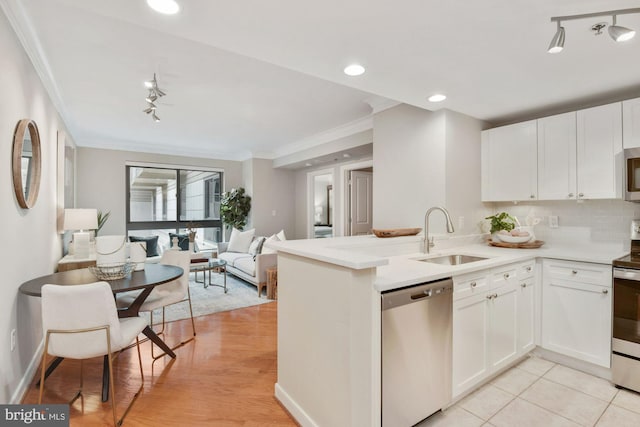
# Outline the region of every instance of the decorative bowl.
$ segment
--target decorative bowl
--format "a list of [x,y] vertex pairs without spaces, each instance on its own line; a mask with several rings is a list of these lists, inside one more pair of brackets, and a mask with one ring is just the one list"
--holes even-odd
[[509,234],[498,234],[500,233],[496,234],[496,235],[500,241],[507,243],[524,243],[529,241],[532,239],[532,235],[522,236],[513,236]]
[[105,264],[94,266],[90,266],[88,267],[91,272],[94,276],[100,280],[116,280],[121,279],[125,277],[132,272],[136,265],[136,263],[128,262],[123,263]]

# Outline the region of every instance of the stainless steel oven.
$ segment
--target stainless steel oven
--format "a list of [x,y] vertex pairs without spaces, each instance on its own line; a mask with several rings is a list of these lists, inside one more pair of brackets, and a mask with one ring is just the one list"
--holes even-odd
[[612,380],[614,384],[640,392],[640,267],[632,268],[635,261],[630,255],[614,262],[614,266],[626,263],[625,267],[616,266],[613,270],[614,279],[613,290],[613,329],[612,352]]
[[625,187],[625,200],[629,201],[640,202],[640,148],[630,148],[624,150]]

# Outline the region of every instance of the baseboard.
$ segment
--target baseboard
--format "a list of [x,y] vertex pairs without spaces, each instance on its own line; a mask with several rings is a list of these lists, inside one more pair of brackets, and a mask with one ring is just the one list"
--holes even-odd
[[28,388],[32,381],[41,362],[41,359],[44,348],[44,340],[40,342],[40,343],[25,372],[12,396],[9,403],[12,404],[19,404],[21,403]]
[[280,385],[277,382],[274,387],[275,391],[275,396],[277,400],[281,403],[300,426],[305,427],[319,427],[308,414],[300,407]]
[[606,380],[611,381],[611,369],[600,366],[552,351],[538,346],[532,353],[536,355],[555,363],[558,363],[564,366],[596,376]]

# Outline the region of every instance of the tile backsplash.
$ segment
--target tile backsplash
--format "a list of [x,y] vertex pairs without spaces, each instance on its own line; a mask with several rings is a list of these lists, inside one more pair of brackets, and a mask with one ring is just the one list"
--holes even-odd
[[[566,243],[592,242],[597,243],[618,243],[628,248],[630,237],[630,229],[631,219],[640,218],[640,203],[634,203],[617,200],[586,200],[582,201],[556,201],[515,203],[493,203],[494,212],[505,211],[518,218],[524,226],[526,216],[541,218],[541,222],[534,229],[537,239],[553,242]],[[549,228],[549,216],[558,216],[558,228]]]

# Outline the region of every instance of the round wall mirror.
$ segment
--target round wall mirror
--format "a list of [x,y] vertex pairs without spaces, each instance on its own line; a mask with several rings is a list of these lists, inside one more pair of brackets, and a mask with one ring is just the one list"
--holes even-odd
[[36,123],[28,119],[22,119],[17,123],[14,133],[12,163],[13,181],[16,198],[20,207],[27,209],[34,206],[38,196],[41,174],[41,153],[39,133]]

